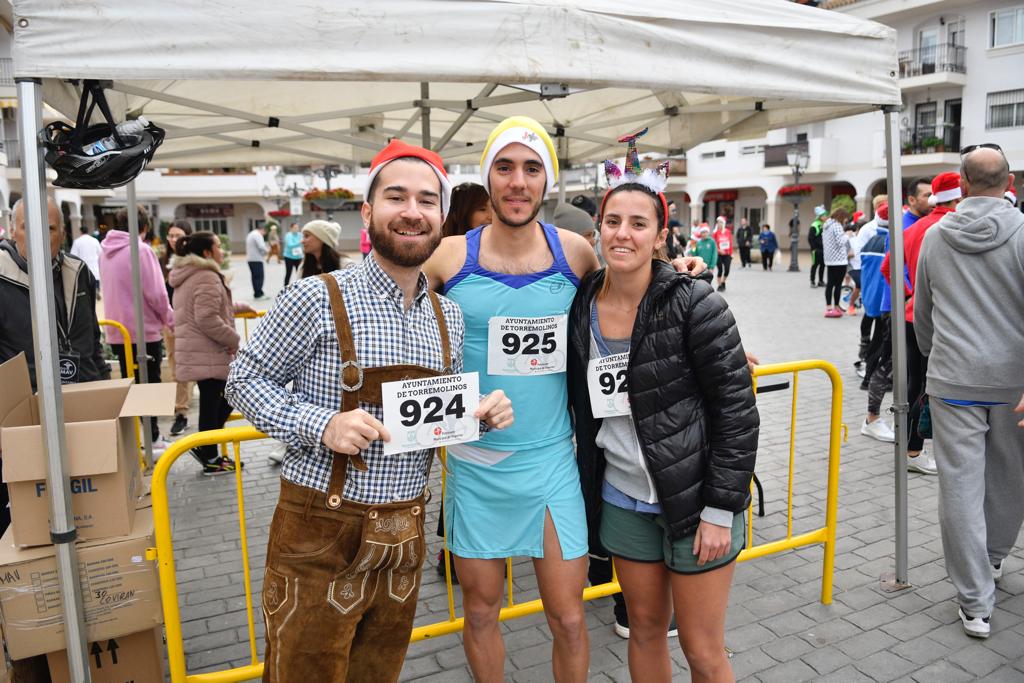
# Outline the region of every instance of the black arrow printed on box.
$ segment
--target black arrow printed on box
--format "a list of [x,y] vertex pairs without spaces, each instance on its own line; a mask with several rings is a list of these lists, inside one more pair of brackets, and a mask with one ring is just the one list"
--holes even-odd
[[97,670],[98,669],[102,668],[102,658],[101,660],[102,649],[99,643],[94,643],[90,649],[90,653],[95,657]]
[[118,663],[117,654],[118,645],[115,639],[110,639],[107,644],[107,649],[111,654],[112,664],[115,665]]

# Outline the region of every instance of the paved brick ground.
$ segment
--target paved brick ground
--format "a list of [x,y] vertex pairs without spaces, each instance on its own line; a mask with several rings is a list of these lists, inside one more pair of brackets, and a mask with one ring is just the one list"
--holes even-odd
[[[726,639],[737,679],[767,681],[1024,681],[1024,556],[1020,544],[1007,562],[990,639],[981,642],[966,638],[958,621],[953,589],[944,570],[936,511],[937,479],[910,473],[910,589],[891,594],[881,591],[879,575],[893,570],[893,456],[890,448],[858,434],[867,398],[853,372],[860,318],[823,319],[823,290],[808,288],[807,273],[763,272],[759,268],[734,272],[726,295],[739,322],[746,348],[766,363],[819,357],[837,365],[846,383],[842,410],[851,434],[842,449],[834,603],[819,604],[822,550],[815,546],[743,563],[738,567],[729,608]],[[231,478],[201,478],[193,461],[181,460],[173,467],[170,481],[185,645],[190,672],[209,671],[246,663],[249,655],[238,524]],[[820,526],[824,519],[829,387],[821,372],[801,377],[799,387],[793,528],[796,534]],[[754,521],[755,544],[780,538],[786,534],[786,492],[791,392],[776,392],[759,398],[762,427],[757,472],[765,488],[767,515]],[[244,446],[246,510],[255,596],[258,604],[268,525],[276,499],[278,471],[267,462],[268,444],[260,442]],[[542,614],[502,624],[508,651],[507,679],[519,683],[550,680],[550,637]],[[402,679],[424,683],[471,681],[457,634],[411,645]],[[613,634],[610,598],[588,603],[592,681],[627,681],[626,642]],[[446,619],[447,600],[443,583],[430,565],[424,572],[417,625]],[[518,560],[514,570],[516,599],[525,600],[538,597],[530,562]],[[244,263],[238,262],[234,291],[242,301],[251,295]],[[689,680],[684,658],[676,642],[671,650],[676,680]],[[283,277],[283,267],[268,267],[268,292],[276,292]],[[428,528],[436,527],[437,495],[428,510]],[[256,607],[258,648],[262,652],[262,620]]]

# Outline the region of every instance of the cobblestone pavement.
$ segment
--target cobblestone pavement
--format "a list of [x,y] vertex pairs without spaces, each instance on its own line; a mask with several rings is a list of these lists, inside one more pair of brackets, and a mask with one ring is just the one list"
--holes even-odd
[[[867,397],[853,371],[860,318],[823,319],[823,289],[809,289],[806,264],[802,273],[785,273],[786,257],[776,272],[734,269],[725,294],[738,321],[746,348],[766,363],[818,357],[836,364],[844,379],[843,417],[850,435],[842,447],[834,603],[819,604],[823,550],[816,546],[741,563],[737,569],[728,614],[726,640],[737,680],[782,681],[1024,681],[1024,553],[1019,540],[999,588],[992,635],[986,642],[966,638],[959,624],[953,590],[944,569],[937,517],[937,479],[923,475],[909,474],[909,589],[894,593],[882,592],[879,576],[894,569],[893,449],[859,434]],[[239,535],[232,478],[201,478],[192,459],[184,457],[172,467],[170,482],[179,589],[189,672],[209,671],[247,663],[249,654]],[[824,524],[829,384],[821,372],[800,376],[798,401],[793,531],[798,534]],[[786,536],[786,493],[791,392],[781,391],[759,397],[762,426],[757,472],[765,488],[767,515],[754,521],[755,544]],[[268,463],[269,441],[244,445],[247,520],[255,597],[258,604],[269,521],[277,498],[278,471]],[[542,614],[501,624],[508,653],[506,679],[520,683],[550,680],[550,637]],[[423,683],[471,681],[458,634],[411,645],[401,679]],[[586,616],[591,636],[591,681],[627,681],[627,642],[613,634],[610,598],[587,603]],[[447,619],[445,586],[432,565],[440,543],[432,538],[416,622],[420,625]],[[517,601],[539,597],[530,562],[518,559],[513,574]],[[244,262],[236,262],[233,288],[241,301],[252,295]],[[670,649],[676,681],[690,679],[678,642]],[[427,529],[436,529],[439,485],[435,466],[434,502],[429,506]],[[282,266],[268,267],[268,292],[276,292],[284,274]],[[262,652],[262,619],[256,606],[258,648]]]

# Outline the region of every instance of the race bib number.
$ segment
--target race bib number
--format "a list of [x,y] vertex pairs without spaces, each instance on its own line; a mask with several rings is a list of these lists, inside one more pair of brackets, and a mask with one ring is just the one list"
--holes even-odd
[[475,372],[421,379],[390,382],[381,384],[384,424],[392,439],[384,444],[383,453],[388,455],[474,441],[480,439],[479,422],[473,415],[479,406],[479,374]]
[[488,375],[529,376],[561,373],[566,372],[567,315],[559,315],[547,317],[530,318],[490,317],[488,329]]
[[726,239],[722,239],[724,240],[719,241],[719,249],[724,252],[728,250],[730,246],[730,241]]
[[622,353],[591,360],[588,364],[587,383],[592,410],[594,418],[601,418],[630,415],[631,411],[627,388],[627,370],[629,353]]

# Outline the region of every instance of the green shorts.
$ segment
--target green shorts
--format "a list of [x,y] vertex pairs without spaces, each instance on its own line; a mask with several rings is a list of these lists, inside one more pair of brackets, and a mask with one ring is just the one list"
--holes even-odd
[[664,518],[659,514],[630,511],[605,502],[602,509],[599,531],[600,542],[611,555],[636,562],[663,562],[671,571],[682,574],[695,574],[705,572],[733,562],[745,546],[745,519],[742,513],[734,515],[731,533],[732,542],[728,552],[722,558],[697,566],[698,556],[693,554],[694,532],[674,542],[669,538]]

